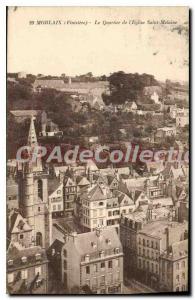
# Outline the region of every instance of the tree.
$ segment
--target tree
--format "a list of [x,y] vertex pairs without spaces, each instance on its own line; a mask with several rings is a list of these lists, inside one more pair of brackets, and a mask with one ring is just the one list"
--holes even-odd
[[112,74],[108,77],[108,80],[110,84],[111,94],[110,96],[104,96],[103,100],[104,100],[106,105],[111,104],[109,103],[118,104],[123,104],[127,101],[135,101],[140,97],[142,96],[142,92],[144,87],[147,86],[158,85],[158,83],[155,79],[153,75],[147,74],[129,73],[129,74],[122,72],[124,71],[120,71]]

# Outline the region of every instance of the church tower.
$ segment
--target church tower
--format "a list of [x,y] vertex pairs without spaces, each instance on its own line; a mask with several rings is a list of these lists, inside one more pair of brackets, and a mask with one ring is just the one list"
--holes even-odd
[[22,205],[23,216],[31,227],[32,229],[32,238],[35,245],[39,245],[44,248],[48,248],[49,234],[49,224],[48,201],[48,175],[47,171],[43,169],[41,158],[37,158],[33,160],[33,156],[36,150],[36,146],[38,146],[37,138],[34,123],[34,119],[32,116],[31,120],[29,133],[28,138],[28,146],[30,146],[30,161],[24,164],[23,168],[22,185],[23,194]]

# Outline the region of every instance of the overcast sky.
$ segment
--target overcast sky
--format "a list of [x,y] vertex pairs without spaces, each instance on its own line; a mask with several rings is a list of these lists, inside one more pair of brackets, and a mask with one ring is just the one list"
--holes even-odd
[[[113,72],[121,70],[127,72],[149,73],[154,75],[157,79],[164,80],[167,78],[174,80],[188,80],[188,39],[184,30],[180,30],[188,21],[188,10],[185,8],[165,8],[104,8],[67,8],[21,7],[16,9],[10,8],[8,16],[8,72],[17,72],[22,71],[35,74],[41,73],[45,75],[59,75],[64,72],[67,75],[72,76],[86,73],[91,71],[95,75],[108,75]],[[178,25],[131,25],[127,24],[115,25],[102,25],[102,21],[121,21],[125,20],[128,22],[133,19],[147,22],[147,20],[153,21],[159,21],[162,19],[172,21],[176,21]],[[63,25],[29,25],[29,21],[36,21],[38,20],[61,20]],[[68,25],[63,23],[68,20],[75,21],[87,21],[92,22],[87,25]],[[100,24],[95,25],[95,20],[99,21]]]

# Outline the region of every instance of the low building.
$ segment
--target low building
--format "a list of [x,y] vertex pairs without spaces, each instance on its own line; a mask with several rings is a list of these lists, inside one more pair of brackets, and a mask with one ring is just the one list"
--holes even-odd
[[189,125],[189,109],[183,109],[185,108],[181,109],[177,111],[176,120],[176,127],[186,127],[184,126]]
[[31,226],[27,223],[26,219],[24,219],[20,213],[12,211],[8,216],[8,231],[7,235],[9,240],[9,242],[15,243],[16,242],[21,244],[19,245],[26,247],[30,247],[34,245],[34,242],[32,238],[32,230]]
[[18,183],[15,177],[11,175],[7,178],[6,189],[6,199],[7,209],[10,210],[18,209],[19,207],[19,188]]
[[48,290],[48,262],[45,250],[38,246],[31,247],[27,248],[23,247],[18,244],[13,244],[11,243],[8,250],[7,255],[7,283],[8,293],[12,295],[17,294],[47,294]]
[[156,138],[158,139],[162,139],[167,137],[171,137],[176,135],[176,128],[174,127],[161,127],[163,128],[158,128],[156,134]]
[[160,257],[160,290],[166,292],[172,291],[175,292],[187,292],[188,290],[188,239],[181,241],[172,244],[170,248],[167,249]]
[[121,244],[118,236],[115,230],[111,228],[103,229],[97,228],[95,231],[81,234],[73,233],[65,239],[65,243],[62,249],[62,281],[66,289],[70,292],[77,288],[80,292],[84,287],[87,287],[91,294],[112,294],[117,293],[121,294],[123,291],[123,253]]
[[27,78],[27,76],[26,72],[21,71],[20,73],[19,71],[17,75],[18,79],[22,79]]
[[142,230],[138,232],[137,239],[137,265],[138,275],[141,281],[145,283],[155,289],[158,289],[159,284],[160,280],[160,258],[161,254],[168,249],[172,244],[180,241],[185,239],[188,228],[188,224],[186,223],[169,222],[162,220],[164,221],[157,221],[146,224]]
[[21,123],[25,121],[25,120],[29,120],[33,115],[36,119],[40,119],[41,117],[41,111],[39,110],[11,110],[10,113],[11,115],[17,123]]
[[132,101],[126,101],[122,110],[124,111],[122,112],[131,112],[136,113],[138,107],[137,106],[136,102]]

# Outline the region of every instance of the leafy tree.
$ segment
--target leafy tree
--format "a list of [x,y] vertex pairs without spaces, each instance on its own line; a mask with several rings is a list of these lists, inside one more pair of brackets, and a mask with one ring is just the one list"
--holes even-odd
[[127,101],[136,101],[142,94],[143,88],[146,86],[158,85],[158,83],[155,79],[153,75],[147,74],[129,73],[129,74],[122,72],[124,71],[120,71],[112,74],[108,77],[108,80],[110,84],[111,91],[111,95],[109,96],[104,96],[103,101],[104,99],[106,106],[110,103],[117,104],[123,104]]

